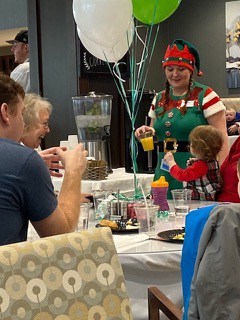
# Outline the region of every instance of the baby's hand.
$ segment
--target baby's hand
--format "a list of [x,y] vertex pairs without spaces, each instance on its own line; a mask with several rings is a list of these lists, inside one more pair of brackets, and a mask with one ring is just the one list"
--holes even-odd
[[238,130],[238,126],[239,125],[235,124],[233,125],[228,128],[228,132],[231,134],[233,134],[237,132]]
[[174,165],[176,165],[176,163],[174,159],[174,157],[172,153],[173,152],[167,152],[164,157],[164,161],[168,164],[170,170]]
[[164,157],[165,162],[169,163],[168,164],[172,161],[174,161],[174,157],[172,153],[173,152],[167,152]]

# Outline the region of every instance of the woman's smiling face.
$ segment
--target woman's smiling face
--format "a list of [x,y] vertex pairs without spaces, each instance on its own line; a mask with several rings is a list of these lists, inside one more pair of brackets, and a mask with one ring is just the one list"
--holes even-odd
[[165,67],[165,71],[166,77],[169,83],[173,88],[174,89],[185,92],[186,91],[188,90],[190,78],[192,71],[189,69],[185,67],[176,65],[171,65],[173,66],[167,66]]
[[33,148],[38,148],[41,142],[41,141],[45,136],[47,134],[50,132],[48,121],[50,116],[48,111],[46,110],[41,110],[38,115],[38,122],[27,131],[22,139],[22,142],[27,146]]

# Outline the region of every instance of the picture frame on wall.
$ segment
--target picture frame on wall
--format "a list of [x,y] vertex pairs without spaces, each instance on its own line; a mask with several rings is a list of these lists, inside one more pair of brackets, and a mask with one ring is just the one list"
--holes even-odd
[[[98,58],[93,55],[83,46],[81,42],[80,43],[80,76],[83,77],[87,77],[108,78],[113,77],[111,70],[113,70],[114,64],[115,63],[110,63],[106,61],[104,61]],[[124,80],[131,77],[130,76],[129,57],[129,53],[126,53],[124,57],[122,59],[118,61],[119,65],[119,69],[121,74],[121,76]]]
[[226,63],[227,85],[228,88],[240,88],[240,1],[229,1],[231,2],[226,2],[225,6],[226,10]]

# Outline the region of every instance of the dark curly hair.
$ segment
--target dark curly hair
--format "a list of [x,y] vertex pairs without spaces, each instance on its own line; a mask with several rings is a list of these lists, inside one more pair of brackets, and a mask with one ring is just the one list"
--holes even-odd
[[223,137],[221,132],[212,126],[210,125],[202,125],[196,127],[191,131],[189,135],[189,139],[191,144],[191,146],[194,150],[198,154],[206,161],[212,160],[216,158],[222,147],[223,143]]

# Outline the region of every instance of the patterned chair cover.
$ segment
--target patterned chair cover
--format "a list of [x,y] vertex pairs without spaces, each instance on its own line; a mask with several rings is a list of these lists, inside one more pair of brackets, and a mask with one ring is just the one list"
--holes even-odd
[[10,320],[94,320],[132,320],[129,299],[126,292],[126,287],[121,265],[118,258],[111,231],[108,227],[54,236],[30,242],[17,243],[0,247],[0,309],[1,319]]

